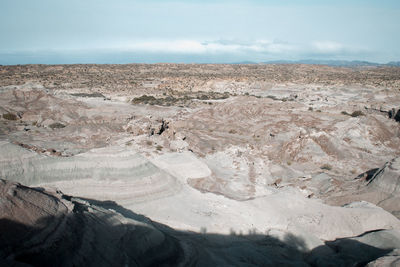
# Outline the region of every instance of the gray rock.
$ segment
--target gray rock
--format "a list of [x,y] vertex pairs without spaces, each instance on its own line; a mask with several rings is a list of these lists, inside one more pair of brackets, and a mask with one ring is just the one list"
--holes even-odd
[[400,156],[384,164],[384,166],[377,171],[372,177],[368,184],[368,187],[377,189],[383,192],[392,196],[400,196]]

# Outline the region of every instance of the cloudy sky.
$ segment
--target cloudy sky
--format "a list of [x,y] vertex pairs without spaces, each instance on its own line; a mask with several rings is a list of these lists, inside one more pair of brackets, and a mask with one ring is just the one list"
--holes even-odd
[[400,1],[396,0],[257,0],[185,0],[149,0],[145,1],[125,0],[0,0],[0,64],[51,63],[87,63],[172,62],[226,63],[248,61],[260,62],[274,60],[322,59],[327,60],[364,60],[382,63],[400,60]]

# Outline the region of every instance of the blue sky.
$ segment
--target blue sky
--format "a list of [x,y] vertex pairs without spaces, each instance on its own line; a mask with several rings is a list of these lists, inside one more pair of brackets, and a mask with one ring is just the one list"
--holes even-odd
[[0,0],[0,64],[51,63],[87,63],[172,62],[210,62],[223,63],[247,61],[292,60],[306,59],[365,60],[382,63],[400,60],[400,1],[384,0],[341,0],[333,1],[299,0],[295,1],[283,0],[262,1],[258,0],[215,1],[207,0],[200,1],[192,0],[182,1],[158,0],[140,1],[118,0],[109,1],[103,0]]

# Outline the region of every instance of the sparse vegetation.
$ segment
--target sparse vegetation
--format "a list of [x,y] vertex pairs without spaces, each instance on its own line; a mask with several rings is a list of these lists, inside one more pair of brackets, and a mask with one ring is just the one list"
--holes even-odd
[[51,124],[48,126],[52,129],[57,129],[64,128],[67,126],[63,124],[58,122],[56,122]]
[[[131,102],[134,104],[144,104],[164,106],[169,106],[173,105],[182,107],[188,105],[194,100],[217,100],[229,98],[229,93],[209,92],[179,92],[171,91],[169,96],[157,98],[153,96],[143,95],[139,97],[134,98]],[[208,104],[211,102],[207,102]]]
[[358,110],[356,111],[355,111],[350,114],[348,112],[344,111],[341,112],[342,115],[346,115],[348,116],[355,117],[364,116],[364,113],[362,111]]
[[[398,152],[397,123],[393,120],[399,109],[400,68],[372,67],[339,68],[319,65],[257,64],[162,64],[95,65],[97,64],[0,66],[0,83],[6,90],[1,91],[0,132],[4,148],[1,154],[4,173],[15,177],[25,170],[25,180],[34,185],[32,173],[39,179],[57,167],[46,183],[51,189],[51,202],[33,199],[32,203],[56,204],[55,208],[44,206],[44,212],[55,211],[56,220],[60,214],[60,231],[69,229],[69,223],[76,224],[76,220],[63,220],[72,216],[94,213],[89,222],[94,227],[77,226],[117,232],[124,236],[111,235],[113,246],[108,246],[106,238],[97,239],[89,232],[88,257],[98,243],[115,265],[125,264],[123,255],[116,260],[119,248],[121,253],[134,249],[135,239],[139,250],[143,239],[149,249],[128,259],[132,264],[144,262],[159,243],[145,238],[155,233],[131,225],[159,219],[166,225],[152,224],[163,228],[156,236],[171,241],[170,249],[156,259],[155,265],[172,259],[174,263],[197,262],[237,265],[270,263],[317,264],[364,264],[369,261],[363,253],[357,253],[357,241],[369,239],[359,234],[372,230],[374,244],[385,243],[388,231],[380,233],[381,228],[395,228],[397,223],[389,210],[373,209],[364,204],[341,207],[345,203],[362,199],[380,205],[388,196],[377,189],[380,181],[375,168],[392,175],[397,163]],[[55,192],[58,185],[71,188],[82,196],[89,195],[93,200],[85,200]],[[148,219],[124,210],[123,203],[135,203],[135,211],[152,217]],[[68,179],[70,172],[75,176],[102,176],[104,181]],[[182,254],[179,241],[189,243],[190,257],[173,259]],[[113,99],[106,102],[94,95],[70,94],[84,92],[93,94],[96,90]],[[94,219],[103,217],[113,225],[98,228]],[[174,230],[185,225],[208,236]],[[331,253],[320,256],[320,247],[311,252],[310,241]],[[70,207],[59,212],[54,197]],[[15,113],[17,121],[3,119],[3,113]],[[299,233],[297,225],[312,229],[315,233]],[[352,112],[358,110],[366,116],[352,119]],[[59,246],[59,242],[50,237],[48,247]],[[368,253],[379,263],[380,251]],[[40,192],[47,193],[46,188],[36,188],[35,199]],[[31,209],[27,212],[33,212],[42,215],[41,207]],[[32,257],[44,250],[41,242]],[[386,207],[398,207],[389,198]],[[231,234],[244,236],[233,237],[225,236],[230,227]],[[25,219],[12,218],[16,222],[27,223]],[[74,254],[65,244],[67,256]],[[16,250],[25,244],[18,239]],[[170,209],[156,209],[159,203]],[[270,255],[261,255],[264,250],[271,251]],[[334,210],[323,203],[336,205]],[[347,238],[354,242],[347,247]],[[359,254],[361,263],[354,261]],[[391,111],[392,120],[386,118]],[[334,216],[335,221],[325,220]],[[70,233],[82,233],[79,229]],[[325,243],[326,239],[337,241]]]
[[202,100],[209,100],[209,96],[204,94],[200,96],[199,99]]
[[328,164],[325,164],[320,167],[320,168],[324,170],[332,170],[332,166]]
[[7,113],[2,115],[4,119],[9,120],[18,120],[18,116],[12,113]]
[[350,115],[353,117],[365,116],[363,115],[365,114],[361,111],[359,111],[361,110],[355,111]]
[[267,98],[269,98],[273,100],[279,100],[276,96],[270,95],[268,95]]
[[94,93],[75,93],[71,94],[72,96],[83,97],[93,97],[106,98],[103,94],[96,92]]
[[132,102],[134,104],[148,104],[152,103],[157,100],[154,96],[151,96],[143,95],[139,97],[133,99]]

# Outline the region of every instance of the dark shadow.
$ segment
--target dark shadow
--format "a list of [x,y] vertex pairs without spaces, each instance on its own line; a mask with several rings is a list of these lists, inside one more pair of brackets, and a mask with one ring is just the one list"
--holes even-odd
[[94,205],[108,210],[112,210],[117,212],[124,216],[124,217],[128,218],[142,222],[147,223],[153,222],[148,218],[142,215],[138,214],[135,213],[130,210],[123,207],[123,206],[119,205],[114,201],[109,200],[103,201],[96,200],[92,199],[84,198],[78,197],[80,198],[75,198],[71,196],[65,195],[63,195],[63,198],[66,199],[70,201],[76,199],[80,199],[86,201],[91,205]]
[[335,253],[339,255],[340,259],[344,262],[346,266],[364,266],[373,259],[376,259],[392,251],[391,249],[377,249],[377,248],[360,242],[352,239],[347,239],[339,239],[330,242],[326,242],[326,245],[330,247]]
[[393,109],[391,111],[390,109],[388,113],[389,117],[389,118],[393,119],[397,122],[400,122],[400,109],[396,111],[397,110]]
[[373,177],[379,170],[379,168],[373,168],[375,169],[371,169],[357,176],[355,179],[364,179],[364,180],[369,182]]
[[[361,266],[389,253],[393,249],[383,249],[371,246],[349,238],[335,240],[309,251],[304,240],[292,234],[286,234],[282,239],[260,233],[251,228],[247,234],[237,233],[232,229],[230,235],[208,233],[205,226],[200,232],[181,231],[153,221],[146,217],[135,213],[119,205],[113,201],[100,201],[91,199],[75,198],[64,194],[63,199],[70,201],[74,204],[73,212],[57,217],[43,217],[33,225],[27,225],[2,217],[0,221],[0,264],[6,266],[26,266],[19,263],[37,266],[194,266],[354,266]],[[122,216],[131,220],[120,223]],[[115,212],[121,214],[116,216]]]

